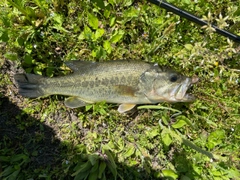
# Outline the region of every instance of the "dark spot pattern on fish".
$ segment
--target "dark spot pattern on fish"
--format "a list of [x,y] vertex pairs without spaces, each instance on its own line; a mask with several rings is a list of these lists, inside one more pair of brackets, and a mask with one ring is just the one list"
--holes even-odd
[[94,86],[94,81],[90,81],[89,84],[92,89]]
[[115,83],[118,84],[119,80],[119,78],[117,77],[115,77]]
[[115,78],[113,77],[110,79],[110,83],[113,84],[115,83]]
[[132,82],[132,76],[129,76],[127,80],[128,82]]
[[101,81],[97,79],[94,83],[96,88],[97,87],[101,84]]
[[102,78],[101,84],[107,86],[108,86],[109,82],[110,81],[106,78],[104,78],[103,80]]
[[121,79],[121,83],[124,84],[126,83],[126,79],[124,75]]

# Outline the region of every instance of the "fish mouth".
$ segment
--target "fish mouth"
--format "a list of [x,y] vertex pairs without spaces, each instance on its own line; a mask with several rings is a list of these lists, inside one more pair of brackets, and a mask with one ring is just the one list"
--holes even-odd
[[194,86],[192,85],[196,83],[200,80],[199,79],[198,77],[194,77],[192,78],[186,78],[186,79],[182,84],[177,87],[179,88],[176,88],[175,95],[175,100],[178,102],[191,102],[195,100],[195,97],[190,93],[187,92]]

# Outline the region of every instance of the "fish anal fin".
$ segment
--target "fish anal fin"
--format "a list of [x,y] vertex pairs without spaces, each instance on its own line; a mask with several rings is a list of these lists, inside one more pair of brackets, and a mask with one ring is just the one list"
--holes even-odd
[[91,103],[87,102],[85,102],[85,101],[78,97],[70,97],[66,99],[64,103],[65,105],[66,106],[70,108],[76,108],[85,106]]
[[132,109],[137,105],[135,104],[121,104],[118,108],[118,112],[121,113],[123,113]]
[[115,88],[120,95],[133,96],[131,97],[135,96],[136,90],[136,89],[130,86],[124,85],[115,85]]

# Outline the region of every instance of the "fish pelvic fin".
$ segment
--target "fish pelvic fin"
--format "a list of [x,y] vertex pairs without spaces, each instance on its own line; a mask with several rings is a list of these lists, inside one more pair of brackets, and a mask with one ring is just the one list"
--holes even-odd
[[25,97],[34,98],[42,96],[44,96],[44,93],[42,89],[40,88],[41,80],[45,78],[39,75],[31,74],[15,74],[14,77],[16,83],[18,87],[18,93]]
[[123,113],[132,109],[137,105],[135,104],[121,104],[118,108],[118,112],[121,113]]
[[92,104],[87,102],[86,102],[80,98],[78,97],[71,97],[67,98],[64,102],[65,106],[66,106],[70,108],[76,108],[85,106],[89,104]]

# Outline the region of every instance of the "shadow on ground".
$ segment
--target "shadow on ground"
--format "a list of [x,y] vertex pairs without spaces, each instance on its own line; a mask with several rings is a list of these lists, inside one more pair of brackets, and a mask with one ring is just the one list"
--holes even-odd
[[[9,101],[7,97],[1,97],[0,128],[0,140],[1,138],[0,147],[0,153],[1,157],[0,162],[1,170],[0,175],[3,171],[5,177],[14,173],[22,171],[29,171],[29,175],[33,171],[37,169],[48,169],[52,166],[56,166],[62,163],[62,160],[60,156],[60,151],[64,151],[64,147],[61,147],[61,141],[55,138],[55,133],[52,128],[42,123],[38,120],[31,117],[26,114],[16,106]],[[9,168],[6,172],[5,168]]]
[[[52,178],[52,179],[61,177],[65,179],[74,179],[70,174],[59,174],[59,170],[64,169],[63,165],[69,157],[67,155],[67,148],[66,144],[62,144],[60,140],[56,138],[56,134],[53,129],[36,119],[26,114],[15,105],[10,102],[7,97],[1,97],[0,128],[0,177],[7,177],[11,178],[15,177],[18,179],[25,178]],[[143,169],[140,173],[135,167],[129,167],[124,164],[118,164],[121,170],[119,173],[122,177],[130,177],[127,179],[159,179],[149,174]],[[185,171],[189,173],[189,168],[192,166],[186,160],[186,154],[180,158],[176,159],[178,169],[181,171],[180,174]],[[151,169],[148,169],[152,172],[159,173]],[[163,179],[173,179],[167,177]],[[29,174],[29,177],[25,176]]]

